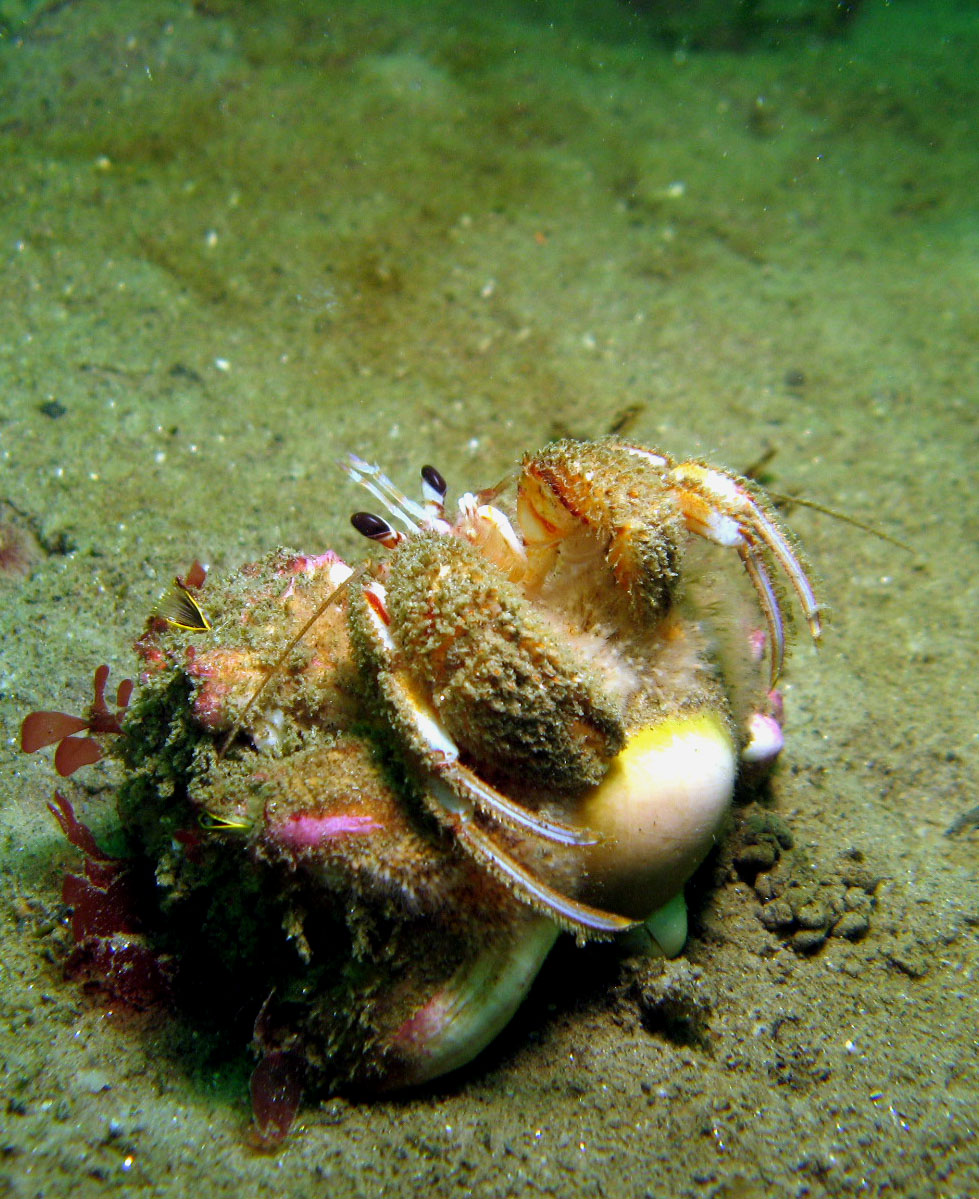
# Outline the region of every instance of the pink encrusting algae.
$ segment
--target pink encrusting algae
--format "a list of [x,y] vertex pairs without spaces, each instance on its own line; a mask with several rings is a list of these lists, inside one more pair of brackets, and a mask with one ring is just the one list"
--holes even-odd
[[294,814],[287,821],[269,824],[269,831],[275,840],[292,850],[314,850],[333,840],[351,835],[363,835],[382,829],[382,824],[369,815],[343,814],[316,816],[308,814]]

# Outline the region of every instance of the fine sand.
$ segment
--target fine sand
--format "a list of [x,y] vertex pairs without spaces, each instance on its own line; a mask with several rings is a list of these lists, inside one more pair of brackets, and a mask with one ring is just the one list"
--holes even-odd
[[[0,596],[3,787],[0,797],[0,1191],[7,1196],[512,1195],[763,1199],[770,1196],[974,1196],[979,1195],[977,677],[979,146],[979,16],[971,3],[868,0],[845,41],[794,38],[732,50],[668,47],[616,0],[473,3],[96,1],[0,3]],[[428,1092],[375,1102],[312,1101],[280,1150],[262,1155],[249,1140],[248,1059],[217,1060],[207,1040],[165,1015],[134,1015],[63,980],[62,873],[78,861],[44,807],[57,784],[49,753],[27,758],[16,749],[20,719],[33,708],[81,709],[99,662],[118,680],[134,668],[130,647],[159,591],[195,557],[229,569],[280,544],[362,555],[347,514],[364,503],[335,466],[348,448],[380,461],[410,490],[421,462],[435,462],[456,491],[490,485],[553,435],[597,436],[620,427],[642,442],[744,471],[764,457],[770,488],[825,504],[906,543],[907,550],[804,506],[788,510],[829,612],[819,651],[798,634],[784,682],[788,744],[773,778],[692,890],[692,934],[684,957],[666,965],[562,943],[511,1029],[470,1068]],[[103,765],[60,784],[96,831],[111,829],[113,774]],[[753,885],[758,836],[770,846],[777,816],[793,837],[772,879]],[[848,937],[802,937],[836,901],[860,914]],[[761,911],[777,882],[796,905]]]

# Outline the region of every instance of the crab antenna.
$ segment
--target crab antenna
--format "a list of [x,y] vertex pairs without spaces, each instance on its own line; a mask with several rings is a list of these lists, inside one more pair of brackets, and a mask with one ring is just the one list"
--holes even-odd
[[908,553],[916,554],[914,547],[889,534],[880,528],[860,520],[848,514],[813,500],[795,495],[773,491],[766,487],[766,495],[777,504],[797,505],[808,508],[839,521],[850,525],[870,535],[886,542]]
[[341,468],[354,482],[358,483],[380,502],[389,513],[403,524],[409,533],[417,532],[419,527],[427,527],[430,523],[430,514],[425,508],[404,495],[378,466],[370,463],[351,452],[347,461],[340,463]]
[[274,662],[237,717],[230,731],[218,751],[217,757],[219,761],[223,758],[242,725],[248,713],[272,680],[278,673],[287,657],[331,604],[337,601],[353,583],[359,580],[367,570],[368,564],[364,563],[352,571],[350,575],[333,590],[289,641]]

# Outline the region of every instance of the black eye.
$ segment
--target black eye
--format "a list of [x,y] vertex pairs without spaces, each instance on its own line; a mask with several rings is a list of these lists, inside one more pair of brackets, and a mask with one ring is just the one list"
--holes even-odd
[[437,494],[437,498],[440,500],[444,499],[447,491],[447,483],[437,469],[430,465],[424,465],[421,470],[421,476],[424,484]]
[[391,526],[382,518],[374,514],[366,512],[356,512],[351,517],[351,524],[362,535],[372,540],[381,541],[389,538],[394,534]]

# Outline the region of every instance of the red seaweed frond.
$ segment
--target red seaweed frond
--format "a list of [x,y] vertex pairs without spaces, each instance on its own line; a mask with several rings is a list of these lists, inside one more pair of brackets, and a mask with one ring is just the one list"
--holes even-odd
[[54,761],[56,772],[65,778],[81,767],[98,761],[102,755],[98,741],[92,737],[81,737],[74,735],[87,730],[101,736],[121,733],[123,719],[133,691],[133,680],[125,679],[118,685],[116,696],[116,712],[111,711],[105,699],[105,688],[110,668],[103,664],[96,669],[94,677],[94,697],[86,717],[79,717],[56,711],[39,711],[31,713],[24,719],[21,730],[21,750],[30,753],[57,742]]
[[111,712],[106,704],[104,696],[105,685],[109,675],[109,667],[103,664],[96,669],[94,680],[95,695],[89,714],[90,719],[88,727],[95,733],[106,734],[122,733],[122,720],[131,698],[134,685],[131,679],[123,679],[117,688],[116,699],[116,713]]
[[196,590],[203,586],[206,579],[207,570],[201,563],[199,559],[195,558],[186,574],[183,578],[177,576],[177,583],[182,587],[189,590]]
[[62,901],[72,909],[71,930],[76,944],[64,967],[67,976],[100,989],[140,1010],[168,999],[171,993],[170,961],[154,951],[142,934],[138,888],[128,863],[101,850],[91,830],[77,818],[70,802],[57,791],[48,806],[70,843],[85,854],[83,874],[65,873],[62,888]]
[[48,802],[48,808],[57,821],[69,842],[84,853],[86,857],[100,863],[110,863],[119,860],[107,853],[99,847],[91,830],[76,818],[72,805],[61,793],[56,791],[52,802]]
[[21,748],[23,752],[31,753],[45,746],[59,742],[70,735],[88,728],[88,720],[55,711],[36,711],[29,714],[23,721],[21,732]]

